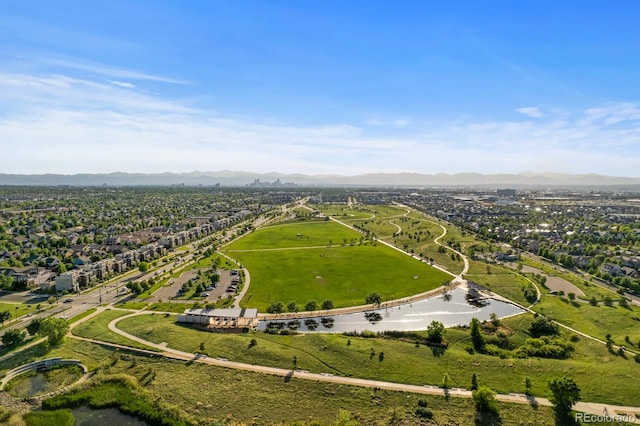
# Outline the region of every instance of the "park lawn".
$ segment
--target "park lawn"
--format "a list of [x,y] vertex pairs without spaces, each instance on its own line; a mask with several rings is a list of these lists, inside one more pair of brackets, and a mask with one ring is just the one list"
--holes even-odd
[[145,309],[149,304],[148,302],[139,302],[128,301],[126,302],[120,302],[115,305],[118,308],[124,309],[139,310]]
[[[558,360],[538,358],[516,359],[501,359],[496,356],[477,354],[471,355],[466,350],[471,347],[467,330],[448,329],[445,338],[451,345],[442,355],[423,344],[417,348],[413,342],[376,338],[351,337],[338,334],[272,335],[260,332],[253,332],[236,335],[205,332],[175,324],[175,318],[156,315],[145,318],[135,317],[124,319],[117,325],[123,330],[156,343],[167,342],[169,347],[190,352],[203,352],[213,357],[223,357],[235,361],[284,368],[293,368],[292,357],[297,356],[297,368],[317,373],[323,372],[346,376],[403,383],[440,385],[445,374],[449,374],[451,387],[469,388],[472,374],[477,373],[480,382],[501,393],[523,393],[525,376],[533,380],[533,393],[538,396],[547,396],[547,381],[554,377],[568,374],[576,380],[582,390],[584,400],[627,405],[640,405],[640,388],[619,385],[623,383],[631,383],[640,372],[640,363],[608,353],[604,345],[584,338],[575,344],[575,353],[570,360]],[[504,324],[515,332],[511,339],[515,343],[522,343],[528,336],[527,331],[532,315],[522,315],[503,320]],[[250,339],[256,339],[257,345],[250,347]],[[380,352],[384,352],[384,359],[380,361]]]
[[[605,336],[610,334],[616,345],[625,345],[630,349],[640,354],[638,347],[640,343],[640,308],[631,304],[628,309],[615,305],[611,307],[606,306],[601,303],[595,307],[587,303],[570,303],[557,296],[543,296],[542,301],[533,308],[536,312],[543,313],[563,324],[605,341]],[[629,336],[633,346],[625,341],[625,336]]]
[[114,352],[113,349],[82,340],[67,337],[61,345],[48,350],[44,342],[18,352],[13,356],[0,361],[0,374],[3,374],[12,369],[17,367],[40,359],[58,357],[69,359],[79,359],[90,371],[108,361],[110,355]]
[[311,300],[321,302],[326,299],[332,300],[335,307],[355,306],[364,304],[366,296],[372,292],[379,292],[384,300],[391,300],[424,292],[436,288],[451,277],[391,248],[380,245],[351,246],[284,251],[244,252],[231,253],[250,271],[251,279],[249,291],[251,298],[245,305],[264,311],[273,301],[281,301],[286,304],[290,301],[296,301],[300,306]]
[[422,253],[424,258],[433,259],[434,263],[453,273],[457,274],[463,271],[464,265],[463,260],[457,260],[457,258],[450,258],[453,252],[447,249],[445,253],[438,252],[439,246],[433,242],[421,245],[414,250],[417,254]]
[[[28,314],[36,312],[38,304],[11,303],[6,303],[2,302],[4,303],[0,303],[0,312],[9,312],[12,318],[5,322],[5,324],[10,324],[16,317],[20,317]],[[45,308],[49,307],[45,300],[41,303],[41,308]]]
[[[196,363],[186,364],[182,362],[158,358],[142,358],[127,354],[106,369],[108,373],[122,373],[134,375],[140,383],[146,383],[150,371],[153,378],[144,388],[171,405],[179,407],[204,424],[275,424],[316,421],[323,425],[334,424],[342,409],[360,424],[382,425],[387,424],[420,424],[414,413],[419,399],[425,400],[434,413],[434,421],[440,424],[475,425],[473,401],[466,399],[385,391],[359,387],[294,379],[290,380],[278,376],[227,369]],[[498,403],[504,424],[538,425],[553,423],[553,416],[550,408]]]
[[136,348],[157,351],[156,349],[130,340],[125,337],[111,331],[108,327],[109,322],[120,317],[131,314],[131,312],[118,310],[107,310],[72,329],[72,333],[77,336],[94,339]]
[[[444,233],[442,228],[433,220],[413,210],[409,216],[405,216],[406,210],[398,207],[393,207],[395,215],[391,218],[379,218],[353,222],[376,234],[380,239],[397,247],[418,255],[422,254],[424,258],[431,258],[437,264],[454,273],[458,273],[463,270],[464,262],[455,258],[450,258],[453,252],[447,249],[443,254],[437,250],[441,247],[433,241]],[[445,245],[450,236],[448,233],[440,242]],[[402,232],[398,234],[398,229],[396,225],[400,226]]]
[[339,245],[344,243],[346,238],[347,243],[354,239],[358,240],[362,235],[356,231],[331,221],[315,221],[311,222],[297,222],[268,226],[257,230],[242,237],[225,248],[226,254],[233,255],[233,250],[247,250],[304,247]]

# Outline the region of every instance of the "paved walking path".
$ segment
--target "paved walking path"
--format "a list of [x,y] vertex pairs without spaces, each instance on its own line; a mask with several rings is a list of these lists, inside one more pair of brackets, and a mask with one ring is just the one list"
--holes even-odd
[[[348,377],[337,376],[327,373],[312,373],[307,371],[293,370],[235,362],[220,358],[210,358],[206,356],[185,352],[170,348],[162,344],[156,344],[140,338],[117,328],[117,323],[125,318],[149,313],[139,312],[114,319],[108,325],[110,330],[136,342],[155,348],[162,351],[156,354],[170,358],[202,363],[215,366],[301,379],[373,388],[422,394],[438,395],[448,397],[472,398],[472,391],[457,388],[445,389],[428,385],[423,386]],[[640,424],[640,419],[635,419],[635,413],[640,413],[640,407],[621,406],[587,402],[579,402],[574,406],[574,410],[594,415],[603,415],[606,411],[610,414],[631,414],[636,423]],[[511,403],[536,405],[541,406],[552,406],[551,402],[545,398],[528,397],[522,394],[497,394],[496,398],[500,401]]]

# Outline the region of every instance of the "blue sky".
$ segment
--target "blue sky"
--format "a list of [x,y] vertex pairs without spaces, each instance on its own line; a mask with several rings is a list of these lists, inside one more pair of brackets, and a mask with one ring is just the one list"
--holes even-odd
[[558,172],[640,176],[640,25],[640,2],[503,2],[345,1],[126,1],[3,1],[0,17],[0,146],[5,158],[0,173],[182,172],[226,169],[262,172],[359,174],[368,172],[481,173]]

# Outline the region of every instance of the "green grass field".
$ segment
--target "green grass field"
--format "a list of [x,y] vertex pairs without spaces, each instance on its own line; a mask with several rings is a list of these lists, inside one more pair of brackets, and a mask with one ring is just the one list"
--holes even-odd
[[239,252],[231,253],[250,271],[251,281],[249,292],[251,294],[250,305],[264,311],[268,305],[274,301],[281,301],[285,304],[293,300],[302,305],[312,299],[320,302],[325,299],[333,300],[335,307],[353,306],[364,304],[366,295],[375,291],[379,292],[384,300],[390,300],[423,292],[436,288],[444,281],[448,280],[449,276],[390,248],[383,246],[364,245],[302,250],[255,252]]
[[108,310],[101,313],[95,317],[79,325],[72,330],[73,334],[81,337],[90,338],[123,345],[142,349],[153,350],[155,351],[156,349],[137,343],[109,330],[108,323],[112,320],[131,313],[131,312],[116,310]]
[[[502,393],[524,393],[524,379],[529,376],[533,382],[533,393],[539,396],[547,396],[547,380],[566,373],[575,378],[581,388],[585,400],[631,405],[640,405],[640,388],[619,385],[629,383],[640,373],[640,364],[609,353],[603,345],[584,338],[575,344],[575,351],[571,359],[563,360],[538,358],[516,359],[501,359],[496,356],[477,354],[471,355],[467,351],[471,344],[466,330],[448,329],[446,337],[451,346],[441,355],[426,346],[416,347],[413,341],[408,342],[388,339],[351,337],[341,335],[319,334],[284,336],[253,332],[239,335],[221,334],[198,331],[175,323],[175,317],[153,316],[127,318],[118,324],[121,329],[155,343],[168,342],[169,347],[191,352],[205,352],[210,356],[227,358],[234,361],[292,369],[291,358],[296,355],[299,368],[319,373],[324,372],[340,375],[405,383],[438,385],[445,374],[449,374],[453,387],[469,388],[472,373],[478,374],[481,382]],[[503,324],[514,333],[510,338],[513,343],[523,343],[529,336],[526,331],[531,321],[531,315],[522,315],[503,320]],[[256,339],[257,345],[249,347],[250,339]],[[382,363],[378,357],[380,351],[385,354]],[[204,351],[199,348],[202,342],[205,347]],[[376,355],[371,356],[372,348]]]
[[[11,314],[11,318],[2,325],[9,325],[14,321],[16,317],[20,317],[28,314],[36,312],[38,304],[7,303],[0,303],[0,312],[8,312]],[[45,299],[44,303],[39,304],[41,308],[46,309],[50,307],[50,305],[46,303]]]
[[246,250],[267,249],[301,247],[324,246],[335,245],[339,245],[343,243],[345,239],[349,241],[354,238],[358,239],[362,236],[357,232],[334,222],[328,221],[313,221],[309,222],[300,222],[276,225],[263,228],[249,234],[228,246],[225,251],[232,255],[234,250]]
[[[333,425],[342,411],[360,424],[382,425],[391,424],[413,425],[420,424],[414,413],[419,399],[425,399],[434,413],[434,422],[441,424],[474,425],[474,409],[472,400],[376,390],[367,388],[299,380],[287,380],[281,377],[169,360],[157,357],[143,357],[125,353],[117,353],[90,342],[68,339],[63,345],[47,353],[40,347],[32,348],[16,357],[0,362],[0,372],[39,358],[54,356],[79,359],[91,369],[98,369],[100,376],[123,373],[137,378],[152,398],[159,398],[169,404],[180,408],[204,424],[232,424],[236,423],[275,424],[314,421],[316,425]],[[503,424],[536,425],[553,423],[553,417],[550,408],[499,403]],[[265,343],[261,340],[256,348]]]

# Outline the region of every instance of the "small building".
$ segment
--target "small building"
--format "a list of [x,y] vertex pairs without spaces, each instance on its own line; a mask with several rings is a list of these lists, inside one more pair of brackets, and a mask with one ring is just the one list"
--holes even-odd
[[253,308],[232,308],[230,309],[187,309],[183,314],[178,315],[177,322],[200,325],[210,329],[234,329],[255,328],[258,323],[257,316],[258,310]]
[[79,286],[78,271],[70,271],[60,274],[55,280],[55,287],[56,291],[72,291],[76,292],[79,291]]

